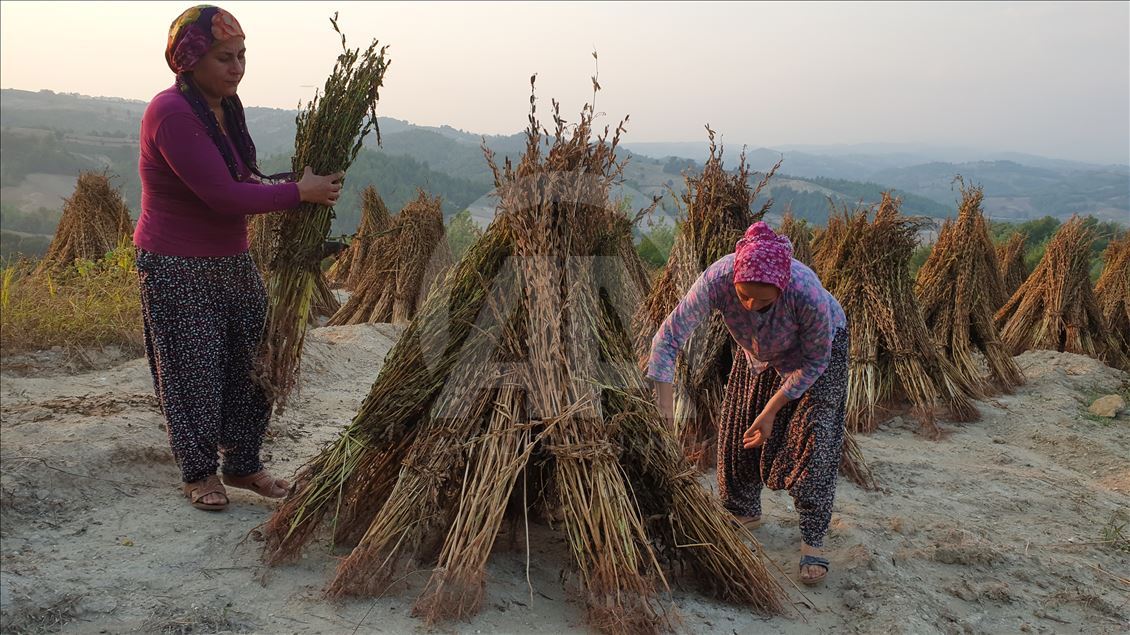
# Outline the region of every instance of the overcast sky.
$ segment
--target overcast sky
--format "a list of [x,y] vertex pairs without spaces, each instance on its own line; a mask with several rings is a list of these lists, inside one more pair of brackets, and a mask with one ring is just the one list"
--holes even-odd
[[[729,142],[770,147],[791,144],[920,143],[1026,153],[1104,163],[1130,163],[1130,2],[1000,3],[478,3],[224,2],[246,31],[249,65],[240,93],[245,105],[293,108],[324,83],[340,45],[327,19],[335,9],[352,46],[366,45],[374,37],[390,45],[391,61],[379,113],[424,125],[446,124],[477,133],[514,133],[525,124],[529,75],[537,73],[540,98],[557,97],[571,119],[591,95],[592,49],[598,50],[601,90],[596,108],[610,121],[632,115],[626,141],[701,141],[708,122]],[[3,2],[0,7],[0,86],[147,99],[172,83],[163,57],[168,25],[189,2],[86,3]]]

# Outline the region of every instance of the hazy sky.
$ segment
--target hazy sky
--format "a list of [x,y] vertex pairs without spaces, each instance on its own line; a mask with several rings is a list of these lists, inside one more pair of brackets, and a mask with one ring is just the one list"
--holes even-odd
[[[631,113],[627,141],[701,141],[708,122],[731,144],[761,145],[913,142],[1030,153],[1089,161],[1130,163],[1130,3],[806,3],[465,3],[223,2],[247,32],[249,67],[239,93],[247,105],[293,108],[324,83],[340,45],[327,20],[335,9],[352,46],[365,45],[372,37],[390,45],[391,65],[378,111],[422,125],[447,124],[477,133],[514,133],[526,123],[529,75],[538,73],[538,93],[548,110],[549,97],[557,97],[571,120],[591,94],[592,49],[598,50],[601,90],[596,107],[611,122]],[[190,2],[1,2],[0,11],[0,86],[146,99],[172,83],[163,56],[169,22]]]

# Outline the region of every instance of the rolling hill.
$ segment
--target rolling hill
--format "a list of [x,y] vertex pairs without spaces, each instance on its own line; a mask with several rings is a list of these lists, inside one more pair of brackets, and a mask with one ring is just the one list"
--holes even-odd
[[[747,152],[749,164],[762,172],[784,156],[783,167],[766,192],[774,199],[773,213],[789,208],[797,215],[820,224],[827,218],[829,198],[837,203],[876,202],[881,191],[891,189],[904,198],[905,212],[939,218],[954,213],[956,193],[951,186],[955,174],[985,186],[987,209],[992,216],[1015,220],[1080,213],[1125,223],[1130,222],[1130,167],[1098,166],[1036,157],[959,162],[934,161],[920,148],[894,148],[884,154],[874,148],[830,148],[828,154],[760,148]],[[137,137],[144,101],[6,89],[0,91],[0,145],[0,181],[7,230],[29,232],[27,225],[42,226],[35,216],[55,217],[79,170],[107,170],[116,175],[134,215],[141,190],[137,175]],[[484,142],[499,158],[519,156],[526,144],[522,133],[483,137],[447,126],[429,127],[383,116],[380,120],[382,145],[372,136],[349,173],[332,232],[351,233],[359,222],[359,191],[371,183],[379,189],[392,210],[400,209],[421,188],[443,197],[445,215],[469,208],[480,223],[488,220],[492,210],[492,176],[480,147]],[[664,198],[658,214],[676,218],[679,212],[675,199],[683,185],[682,172],[699,168],[707,146],[702,144],[626,143],[629,162],[616,195],[635,208],[646,206],[654,195]],[[265,171],[288,169],[296,110],[249,107],[246,113]],[[739,148],[726,147],[727,164],[734,166]]]

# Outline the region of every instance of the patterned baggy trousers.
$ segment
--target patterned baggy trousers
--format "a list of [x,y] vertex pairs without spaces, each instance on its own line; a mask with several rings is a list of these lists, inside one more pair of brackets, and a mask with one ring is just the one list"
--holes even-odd
[[267,301],[262,278],[248,253],[222,257],[184,257],[160,255],[138,249],[137,264],[142,303],[146,352],[157,396],[166,419],[170,446],[186,483],[198,481],[215,474],[218,467],[231,476],[245,476],[261,470],[260,449],[272,408],[262,390],[252,377],[254,361],[264,329]]
[[717,479],[720,494],[727,509],[736,515],[761,516],[761,488],[788,489],[800,518],[800,528],[804,543],[821,548],[830,522],[844,435],[847,383],[849,333],[841,328],[833,338],[831,362],[821,377],[799,398],[790,402],[777,414],[772,434],[761,448],[743,449],[742,440],[745,432],[782,384],[782,377],[770,367],[755,376],[744,354],[737,354],[726,388],[719,420],[717,455]]

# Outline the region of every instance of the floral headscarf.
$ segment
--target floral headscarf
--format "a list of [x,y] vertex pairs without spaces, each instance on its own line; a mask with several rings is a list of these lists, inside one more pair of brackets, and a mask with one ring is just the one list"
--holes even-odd
[[[208,105],[192,77],[192,71],[213,46],[235,37],[245,37],[243,30],[234,16],[219,7],[208,5],[197,5],[185,11],[173,21],[170,27],[165,56],[170,69],[177,74],[176,84],[182,96],[187,100],[196,116],[204,123],[210,137],[219,150],[233,178],[237,181],[244,181],[249,175],[243,174],[229,144],[221,131],[216,115]],[[243,106],[238,96],[223,97],[221,104],[232,141],[249,171],[262,179],[272,180],[292,178],[291,172],[267,176],[258,170],[255,146],[248,131]]]
[[763,221],[758,221],[749,227],[741,240],[737,242],[735,251],[734,282],[751,282],[771,284],[783,292],[788,287],[791,277],[792,245],[787,237],[778,235]]
[[245,37],[243,30],[234,16],[221,8],[209,5],[198,5],[184,12],[171,24],[165,56],[170,69],[175,73],[190,72],[215,43],[225,41],[234,37]]

